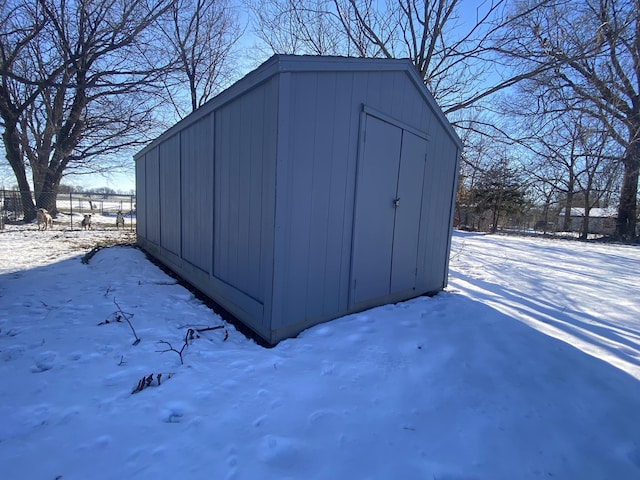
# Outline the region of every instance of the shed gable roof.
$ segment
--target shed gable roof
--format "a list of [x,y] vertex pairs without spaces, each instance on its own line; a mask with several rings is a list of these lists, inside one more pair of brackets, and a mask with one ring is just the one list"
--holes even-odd
[[401,71],[405,73],[420,93],[425,102],[445,129],[454,143],[461,149],[462,142],[433,97],[417,73],[412,63],[407,59],[393,59],[327,56],[295,55],[275,54],[257,68],[249,73],[170,128],[134,156],[135,159],[143,155],[157,144],[207,115],[251,89],[263,83],[275,75],[282,73],[307,72],[368,72]]

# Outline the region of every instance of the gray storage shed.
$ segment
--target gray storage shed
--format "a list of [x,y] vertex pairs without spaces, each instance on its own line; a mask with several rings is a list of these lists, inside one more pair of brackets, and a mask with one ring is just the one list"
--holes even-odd
[[295,335],[309,326],[367,308],[439,291],[446,286],[456,179],[461,148],[460,140],[408,60],[399,60],[277,55],[160,136],[135,156],[137,184],[137,241],[144,250],[217,302],[270,344]]

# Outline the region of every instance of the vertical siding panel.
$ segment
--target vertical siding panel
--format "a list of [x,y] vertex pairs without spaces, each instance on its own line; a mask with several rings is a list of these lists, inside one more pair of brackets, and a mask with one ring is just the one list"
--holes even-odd
[[189,262],[207,273],[211,273],[213,210],[212,212],[213,196],[213,115],[209,115],[181,132],[181,217],[182,221],[181,234],[182,258]]
[[[350,236],[345,237],[345,227],[351,233],[351,222],[344,222],[351,198],[348,193],[349,163],[349,144],[352,131],[350,127],[352,115],[358,115],[358,106],[353,104],[351,96],[352,75],[340,73],[324,73],[319,75],[315,116],[317,120],[314,136],[316,147],[314,151],[313,170],[311,241],[310,247],[308,296],[315,299],[308,302],[307,316],[320,318],[339,311],[341,307],[341,291],[348,288],[348,270],[343,269],[343,263],[350,263],[344,256],[344,251],[350,249]],[[346,296],[344,302],[345,307],[347,303]]]
[[383,94],[383,88],[382,77],[383,73],[379,72],[370,72],[360,75],[366,76],[366,93],[369,104],[380,110],[385,110],[383,103],[385,98]]
[[263,147],[265,125],[263,121],[265,105],[264,99],[267,86],[256,91],[253,101],[253,106],[249,121],[252,134],[250,141],[251,151],[250,155],[247,203],[248,212],[245,216],[248,241],[248,249],[246,257],[247,269],[252,273],[248,290],[252,292],[252,296],[262,298],[263,285],[261,271],[261,230],[263,182],[263,169],[264,165],[263,158],[266,153]]
[[354,82],[359,85],[354,91],[353,104],[364,104],[382,112],[423,132],[428,132],[430,127],[430,121],[433,115],[430,109],[425,103],[421,94],[414,83],[408,80],[405,72],[358,72],[353,74]]
[[421,240],[425,243],[420,247],[424,254],[420,271],[420,283],[424,290],[439,290],[446,282],[446,262],[448,253],[449,237],[451,226],[449,225],[451,192],[456,173],[455,155],[457,150],[444,130],[439,126],[432,132],[432,139],[428,146],[429,151],[427,161],[425,176],[425,201],[423,205],[424,214],[420,226],[426,231],[421,234]]
[[[410,93],[406,83],[406,76],[400,72],[393,72],[390,82],[390,88],[388,94],[392,100],[391,108],[388,113],[395,118],[401,119],[406,116],[407,113],[413,113],[420,104],[419,102],[414,101],[410,110],[405,109],[406,101],[405,103],[406,98],[410,96]],[[406,122],[415,125],[415,121],[411,122]]]
[[435,244],[437,241],[437,211],[440,207],[439,202],[437,199],[439,177],[438,170],[439,158],[437,132],[432,132],[431,139],[427,146],[428,151],[427,156],[427,162],[425,166],[424,192],[423,213],[421,221],[421,229],[419,253],[423,258],[419,260],[418,284],[421,290],[431,290],[438,276],[434,269]]
[[360,123],[362,108],[367,99],[362,96],[366,80],[361,74],[349,73],[350,94],[347,98],[350,103],[349,134],[347,139],[346,152],[347,159],[344,197],[343,244],[342,261],[341,265],[342,273],[341,278],[346,278],[346,284],[340,289],[340,306],[343,311],[348,308],[350,301],[351,281],[351,262],[355,205],[355,195],[356,175],[360,144]]
[[250,229],[249,225],[251,217],[251,185],[252,181],[251,174],[254,161],[253,154],[256,133],[253,128],[256,111],[259,107],[256,104],[256,89],[242,98],[239,105],[240,117],[240,127],[232,134],[236,136],[239,145],[240,155],[237,163],[236,198],[237,207],[234,213],[237,218],[237,245],[235,251],[236,256],[231,276],[234,280],[234,285],[242,285],[245,292],[255,296],[255,290],[253,270],[249,260],[249,254],[253,246],[249,233]]
[[263,326],[271,330],[273,293],[275,279],[274,270],[276,215],[275,208],[276,202],[277,139],[279,120],[278,107],[280,99],[279,80],[276,76],[266,87],[263,99],[262,128],[263,135],[262,150],[263,154],[261,183],[262,187],[261,194],[258,200],[261,208],[260,229],[259,233],[261,245],[260,256],[260,269],[261,291],[263,292],[264,306]]
[[414,125],[420,130],[427,133],[430,131],[433,115],[429,107],[425,105],[422,96],[413,83],[409,82],[408,83],[404,90],[405,94],[405,98],[404,102],[405,106],[405,111],[409,113],[411,120],[410,124]]
[[447,135],[446,147],[444,151],[446,156],[445,160],[448,164],[450,161],[449,179],[451,183],[451,188],[445,192],[445,201],[448,195],[449,202],[445,204],[445,208],[448,212],[446,244],[444,255],[444,276],[443,288],[447,287],[448,283],[448,276],[450,261],[450,255],[452,239],[452,234],[455,212],[455,205],[459,174],[461,147],[453,142],[452,138]]
[[353,77],[350,73],[337,74],[334,101],[330,107],[333,113],[333,117],[330,123],[333,129],[332,135],[333,139],[330,146],[331,176],[328,190],[329,196],[329,218],[326,226],[328,234],[327,245],[327,265],[325,275],[325,306],[323,314],[327,315],[347,308],[348,298],[349,267],[349,259],[347,255],[351,246],[351,227],[352,223],[350,211],[353,195],[350,191],[350,166],[355,164],[355,148],[350,154],[350,141],[357,129],[353,129],[353,118],[359,117],[359,108],[352,100],[352,85]]
[[200,125],[207,120],[201,119],[199,122],[186,128],[180,132],[180,190],[181,212],[181,255],[182,259],[200,268],[198,256],[198,238],[201,228],[201,222],[195,222],[196,196],[202,195],[194,172],[198,161],[197,135],[195,133]]
[[315,127],[312,133],[315,147],[309,154],[311,162],[311,179],[310,192],[311,196],[310,225],[310,236],[308,246],[308,257],[306,318],[316,318],[321,317],[326,313],[325,304],[329,302],[328,293],[326,286],[329,267],[328,263],[336,260],[327,256],[329,240],[337,233],[328,228],[330,213],[329,208],[330,202],[331,174],[333,161],[331,157],[332,145],[334,141],[333,126],[337,118],[333,109],[335,101],[336,73],[317,74],[318,78],[316,90],[308,93],[315,97],[315,107],[312,111],[315,119]]
[[285,207],[289,233],[289,256],[286,261],[285,272],[285,290],[289,299],[285,302],[283,319],[286,325],[304,319],[308,299],[307,284],[308,269],[307,265],[310,242],[311,218],[311,199],[313,151],[316,147],[314,135],[315,129],[315,117],[313,113],[316,101],[314,93],[317,87],[317,74],[296,74],[292,76],[291,93],[291,128],[288,140],[290,144],[289,151],[291,156],[289,186],[292,199]]
[[238,120],[233,114],[233,104],[222,108],[219,113],[219,120],[216,121],[215,164],[215,233],[216,240],[213,246],[215,254],[214,265],[214,275],[230,284],[233,280],[230,276],[231,258],[235,259],[234,249],[237,243],[237,226],[233,226],[232,207],[236,200],[233,196],[233,192],[237,190],[237,186],[232,183],[237,180],[237,174],[234,178],[232,171],[237,164],[238,158],[236,139],[232,132],[240,127],[237,123],[234,127],[233,122]]
[[224,280],[227,276],[228,257],[229,253],[229,212],[227,206],[230,192],[229,164],[233,161],[230,157],[231,147],[230,127],[231,117],[230,106],[225,106],[216,112],[215,129],[214,160],[214,215],[215,221],[213,251],[214,255],[213,270],[214,276]]
[[443,160],[443,151],[442,146],[443,132],[439,129],[435,129],[433,143],[433,156],[432,181],[429,187],[430,194],[432,201],[437,207],[432,210],[432,216],[429,223],[429,242],[427,251],[428,255],[428,275],[430,288],[440,288],[443,280],[443,271],[444,259],[440,258],[443,252],[444,239],[442,234],[447,228],[443,221],[444,215],[446,194],[443,188],[446,177],[447,164]]
[[433,116],[429,107],[425,104],[421,94],[412,82],[407,82],[404,91],[405,95],[404,104],[404,109],[411,120],[409,123],[416,126],[420,130],[428,133],[430,130],[430,121]]
[[431,289],[430,285],[433,283],[428,272],[430,260],[432,257],[431,248],[433,241],[434,229],[430,222],[434,216],[434,212],[437,207],[433,197],[434,195],[432,185],[434,181],[434,174],[433,167],[434,163],[433,138],[427,142],[427,154],[423,178],[423,199],[418,244],[418,249],[416,287],[419,291],[427,291]]
[[160,182],[160,222],[161,246],[176,255],[180,255],[180,136],[176,135],[161,144],[159,148]]
[[146,156],[143,156],[136,161],[136,228],[137,235],[146,239],[146,218],[147,214],[146,207]]
[[[282,325],[292,324],[308,318],[321,318],[347,308],[349,279],[354,189],[360,103],[354,100],[353,93],[359,89],[367,90],[366,76],[359,74],[358,79],[351,73],[314,73],[291,73],[291,104],[288,110],[290,117],[287,153],[291,159],[290,168],[279,169],[278,188],[286,205],[283,217],[288,220],[287,231],[282,240],[286,243],[282,286],[278,291],[288,299],[279,301],[284,305],[283,312],[274,322],[283,321]],[[373,86],[375,93],[379,96],[379,88]]]
[[[264,302],[265,286],[264,280],[265,263],[273,254],[263,255],[265,236],[273,231],[273,226],[263,232],[263,214],[271,212],[269,223],[273,222],[273,202],[275,179],[275,172],[265,176],[264,170],[268,168],[275,169],[275,151],[264,149],[266,121],[275,123],[274,99],[265,100],[273,82],[268,82],[219,109],[216,123],[216,137],[215,186],[216,194],[215,215],[216,221],[214,251],[214,273],[216,277],[260,302]],[[270,112],[265,111],[269,104]]]
[[158,245],[160,244],[160,192],[159,169],[159,150],[156,146],[146,154],[146,208],[147,212],[146,219],[146,227],[148,240]]
[[291,166],[294,160],[292,149],[291,135],[295,133],[292,115],[294,99],[292,94],[293,74],[288,72],[279,75],[279,92],[277,106],[276,150],[277,154],[275,169],[275,198],[273,268],[272,285],[272,305],[270,314],[271,320],[270,325],[271,331],[284,326],[285,307],[289,299],[288,291],[289,267],[291,244],[289,212],[293,199],[292,195]]
[[313,73],[295,73],[288,76],[292,84],[288,88],[291,100],[280,128],[289,129],[284,138],[287,148],[279,150],[278,191],[280,217],[285,221],[280,241],[286,245],[282,250],[282,261],[275,266],[282,269],[282,276],[276,271],[275,291],[279,294],[274,310],[274,327],[290,325],[308,318],[321,318],[347,308],[355,173],[359,113],[361,106],[353,100],[354,75],[350,73]]
[[214,275],[220,278],[224,278],[226,263],[222,261],[227,249],[227,242],[223,242],[223,238],[228,235],[228,211],[222,208],[222,199],[228,197],[229,184],[229,180],[226,174],[227,170],[225,163],[229,161],[229,145],[230,139],[228,134],[230,117],[228,108],[223,107],[216,112],[215,128],[214,157],[214,199],[214,242],[212,247],[214,254],[213,271]]
[[[421,124],[425,132],[431,132],[431,125],[435,116],[430,107],[423,105],[419,113],[421,117],[420,125]],[[440,128],[438,122],[434,122],[436,126],[436,128]]]
[[243,123],[241,105],[245,96],[233,103],[231,107],[229,124],[232,128],[228,131],[229,145],[228,157],[220,163],[226,168],[226,176],[228,183],[227,195],[220,199],[220,206],[227,211],[227,231],[220,233],[225,234],[223,246],[226,250],[226,254],[222,260],[221,266],[225,268],[225,280],[232,285],[239,287],[238,280],[238,252],[240,240],[239,235],[240,211],[239,207],[241,183],[242,182],[240,166],[246,160],[243,156],[244,144],[247,140],[248,132],[246,127]]
[[222,199],[229,199],[230,181],[228,174],[231,150],[230,145],[231,140],[230,135],[231,128],[230,123],[231,119],[229,107],[225,107],[216,112],[215,118],[214,167],[214,240],[212,247],[214,255],[213,273],[220,278],[226,278],[227,263],[229,244],[229,210],[222,207],[228,203]]
[[447,270],[450,247],[450,238],[452,226],[452,212],[455,193],[456,177],[458,173],[457,166],[457,147],[453,144],[445,131],[439,125],[440,135],[440,144],[439,149],[440,155],[439,170],[441,174],[439,186],[439,193],[440,215],[437,226],[439,234],[438,251],[435,253],[437,261],[439,277],[439,283],[437,288],[444,288],[447,282]]

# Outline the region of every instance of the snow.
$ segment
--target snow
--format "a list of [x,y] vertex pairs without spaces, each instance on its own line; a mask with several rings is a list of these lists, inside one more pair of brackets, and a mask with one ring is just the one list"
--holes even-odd
[[[640,247],[468,233],[454,233],[449,287],[439,295],[383,306],[314,327],[272,349],[264,349],[234,329],[133,247],[103,248],[85,265],[79,259],[98,242],[131,241],[131,233],[116,230],[70,231],[60,225],[41,233],[33,226],[8,226],[0,235],[0,476],[7,479],[391,479],[640,479],[640,301],[638,297]],[[184,364],[161,340],[180,350],[188,329],[209,327],[226,327],[202,332],[183,351]],[[152,385],[132,394],[140,380],[152,374]],[[119,310],[126,314],[141,341],[134,346],[134,336]]]

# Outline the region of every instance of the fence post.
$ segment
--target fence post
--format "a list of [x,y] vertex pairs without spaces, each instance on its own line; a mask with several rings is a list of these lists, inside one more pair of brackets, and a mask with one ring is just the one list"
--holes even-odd
[[2,192],[2,197],[0,200],[0,230],[4,230],[4,225],[5,219],[4,221],[5,213],[5,206],[6,208],[5,199],[5,191],[3,187]]
[[70,204],[70,230],[73,231],[73,201],[72,192],[69,192]]

